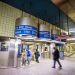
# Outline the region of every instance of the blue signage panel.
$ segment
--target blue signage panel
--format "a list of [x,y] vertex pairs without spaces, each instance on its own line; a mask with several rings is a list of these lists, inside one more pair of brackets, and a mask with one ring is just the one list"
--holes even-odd
[[58,41],[59,40],[58,37],[60,35],[56,34],[51,34],[51,39],[53,40],[57,40]]
[[57,42],[56,46],[64,46],[64,44],[58,43]]
[[37,27],[32,26],[28,25],[17,25],[15,29],[15,34],[17,35],[21,34],[19,35],[32,35],[37,36]]
[[68,40],[64,39],[61,39],[61,42],[66,42]]
[[66,42],[66,39],[61,39],[57,38],[61,35],[57,34],[52,34],[51,37],[52,40],[61,41],[62,42]]
[[50,39],[50,32],[48,31],[39,31],[39,38],[46,38]]

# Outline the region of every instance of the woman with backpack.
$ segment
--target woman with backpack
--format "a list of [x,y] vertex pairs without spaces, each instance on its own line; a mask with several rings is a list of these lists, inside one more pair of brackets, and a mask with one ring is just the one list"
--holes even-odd
[[31,54],[30,50],[27,49],[26,52],[27,50],[27,63],[29,66],[31,58]]

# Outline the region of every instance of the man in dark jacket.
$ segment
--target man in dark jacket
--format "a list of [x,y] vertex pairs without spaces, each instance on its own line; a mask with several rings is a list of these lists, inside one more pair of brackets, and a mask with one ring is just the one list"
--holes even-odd
[[39,58],[40,54],[38,50],[36,48],[36,50],[34,54],[35,54],[35,59],[38,64],[39,62]]
[[58,62],[60,70],[62,67],[62,66],[59,60],[59,53],[58,49],[54,47],[53,57],[54,63],[53,67],[51,68],[55,68],[56,62]]

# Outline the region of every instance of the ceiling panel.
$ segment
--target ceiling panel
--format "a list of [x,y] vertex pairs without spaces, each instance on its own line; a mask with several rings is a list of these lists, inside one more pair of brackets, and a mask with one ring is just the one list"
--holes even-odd
[[68,25],[69,23],[69,30],[74,36],[75,38],[75,0],[68,0],[68,2],[61,6],[60,9],[71,18],[71,20],[70,18]]
[[[67,15],[63,12],[55,5],[53,4],[51,0],[0,0],[12,6],[22,10],[26,12],[39,18],[53,24],[63,29],[67,30],[67,24],[65,23],[67,23],[66,19]],[[70,19],[69,16],[68,18]]]

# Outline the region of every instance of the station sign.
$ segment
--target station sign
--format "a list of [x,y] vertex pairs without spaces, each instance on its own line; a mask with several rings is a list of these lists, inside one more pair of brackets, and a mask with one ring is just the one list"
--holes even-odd
[[51,34],[51,39],[54,40],[59,41],[58,36],[60,35],[58,34]]
[[41,24],[40,23],[39,30],[39,38],[43,38],[50,39],[50,30],[49,25]]
[[16,25],[15,32],[16,35],[30,35],[37,36],[37,27],[36,27],[29,25]]
[[50,39],[50,32],[48,31],[39,31],[39,37],[42,38],[46,38]]
[[60,39],[66,39],[72,37],[69,35],[61,35],[56,38]]
[[65,32],[61,32],[61,35],[56,38],[61,39],[66,39],[71,37],[71,36],[66,34]]

